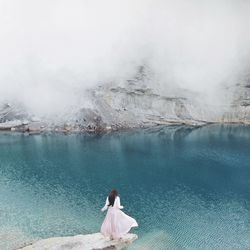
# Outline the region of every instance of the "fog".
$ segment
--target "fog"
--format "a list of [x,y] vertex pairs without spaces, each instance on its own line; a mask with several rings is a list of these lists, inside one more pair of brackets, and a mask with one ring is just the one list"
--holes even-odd
[[161,0],[75,0],[71,1],[67,0],[0,0],[0,102],[6,101],[20,103],[32,112],[43,115],[66,111],[68,107],[84,105],[90,105],[85,99],[85,90],[110,82],[117,86],[124,80],[133,77],[138,66],[147,65],[154,74],[154,79],[147,84],[156,91],[167,95],[171,94],[173,90],[184,89],[195,92],[204,97],[208,103],[219,103],[223,105],[226,100],[223,96],[223,88],[236,83],[241,75],[249,69],[250,47],[250,1],[246,0],[179,0],[175,1]]

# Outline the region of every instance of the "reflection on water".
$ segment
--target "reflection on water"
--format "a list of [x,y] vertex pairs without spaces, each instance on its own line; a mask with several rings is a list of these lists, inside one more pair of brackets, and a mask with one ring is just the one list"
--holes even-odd
[[139,234],[139,239],[130,249],[249,249],[250,242],[250,126],[217,126],[216,125],[201,128],[175,127],[139,130],[101,135],[68,135],[52,134],[27,136],[23,134],[0,133],[0,225],[0,249],[11,249],[38,238],[94,232],[98,231],[104,217],[100,210],[110,189],[115,187],[121,192],[121,200],[127,213],[136,218],[140,228],[133,230]]

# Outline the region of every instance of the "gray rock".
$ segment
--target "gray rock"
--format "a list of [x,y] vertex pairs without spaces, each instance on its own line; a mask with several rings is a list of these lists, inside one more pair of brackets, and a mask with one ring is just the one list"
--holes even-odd
[[8,121],[1,123],[0,124],[0,130],[9,130],[13,128],[18,127],[23,125],[23,122],[19,120],[11,120],[13,121]]
[[122,249],[130,244],[137,239],[137,235],[133,234],[128,234],[118,240],[110,240],[106,238],[100,233],[94,233],[96,234],[81,235],[65,237],[58,237],[41,240],[36,242],[31,245],[17,249],[20,250],[112,250],[118,250]]
[[[124,128],[147,127],[162,125],[185,124],[187,125],[198,126],[210,123],[239,123],[250,124],[250,75],[242,76],[238,83],[225,86],[221,91],[225,95],[224,99],[215,104],[205,103],[204,98],[196,93],[180,88],[173,89],[163,93],[154,88],[154,83],[158,79],[146,64],[137,68],[137,72],[131,79],[118,82],[105,83],[93,89],[90,89],[83,93],[79,93],[79,106],[68,107],[63,112],[50,116],[36,117],[40,114],[30,114],[20,105],[7,103],[0,105],[0,129],[5,130],[39,132],[43,131],[72,132],[99,132],[124,129]],[[80,101],[84,98],[83,102]]]
[[2,123],[14,120],[27,120],[29,117],[28,113],[25,110],[21,105],[7,103],[3,103],[5,104],[0,105],[0,122]]

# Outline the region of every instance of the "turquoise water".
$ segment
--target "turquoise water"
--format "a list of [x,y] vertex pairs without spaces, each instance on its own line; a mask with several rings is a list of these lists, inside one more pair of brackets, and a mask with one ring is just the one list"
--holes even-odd
[[125,212],[137,219],[140,227],[132,231],[139,235],[139,239],[130,249],[250,249],[250,126],[213,126],[215,125],[201,128],[178,127],[160,128],[148,130],[138,130],[100,135],[59,134],[33,135],[2,133],[0,139],[0,250],[12,249],[19,245],[39,238],[97,232],[105,215],[100,212],[109,191],[114,187],[120,191],[121,200]]

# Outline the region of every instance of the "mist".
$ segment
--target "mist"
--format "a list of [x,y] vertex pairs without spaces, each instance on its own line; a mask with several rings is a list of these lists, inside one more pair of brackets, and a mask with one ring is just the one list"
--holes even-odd
[[18,102],[31,112],[43,115],[64,112],[70,107],[85,106],[91,105],[85,97],[86,90],[111,82],[115,85],[119,85],[123,81],[131,78],[135,75],[137,67],[141,65],[147,65],[154,74],[154,79],[147,83],[149,87],[162,94],[168,95],[182,89],[197,93],[210,103],[217,103],[222,105],[227,101],[224,97],[223,88],[235,84],[242,75],[249,70],[250,48],[250,1],[244,0],[220,0],[216,1],[190,0],[179,0],[175,1],[161,0],[128,0],[124,1],[114,0],[76,0],[72,1],[60,0],[22,0],[0,0],[0,102]]

